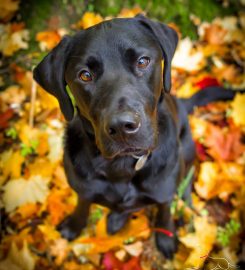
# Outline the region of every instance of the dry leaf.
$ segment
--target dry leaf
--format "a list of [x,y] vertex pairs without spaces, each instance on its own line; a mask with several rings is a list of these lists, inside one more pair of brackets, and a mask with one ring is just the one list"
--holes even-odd
[[193,48],[193,44],[189,38],[182,39],[179,43],[172,62],[172,67],[188,71],[197,71],[201,69],[204,66],[205,62],[202,51],[198,51]]
[[24,242],[23,247],[19,250],[14,242],[13,242],[10,249],[6,259],[5,260],[0,262],[0,270],[34,270],[35,266],[35,261],[36,261],[35,257],[31,254],[30,250],[29,250],[26,242]]
[[79,22],[77,24],[78,27],[81,28],[85,29],[95,25],[103,21],[103,18],[98,14],[96,14],[92,12],[85,12],[83,16]]
[[204,162],[200,164],[200,170],[197,181],[194,185],[197,192],[199,196],[205,199],[209,199],[218,196],[225,199],[230,194],[239,189],[245,182],[244,166],[235,163],[229,162],[222,162],[218,163],[212,162]]
[[48,184],[49,180],[38,175],[33,175],[27,180],[22,178],[10,180],[7,184],[3,186],[3,197],[2,197],[4,204],[5,209],[8,213],[14,210],[14,209],[27,203],[36,203],[38,202],[43,203],[46,199],[48,195],[49,191]]
[[52,49],[60,42],[61,38],[61,37],[58,31],[44,31],[42,32],[38,32],[36,36],[36,41],[40,42],[39,43],[39,46],[41,50],[41,51],[50,50]]
[[1,0],[0,3],[0,11],[1,9],[0,15],[0,19],[1,21],[6,22],[10,20],[13,17],[17,10],[18,10],[20,1],[18,0]]
[[0,167],[2,174],[1,172],[0,181],[0,187],[5,183],[8,178],[8,177],[13,178],[19,178],[21,175],[21,171],[22,165],[24,161],[24,157],[22,156],[21,155],[19,151],[13,151],[12,149],[2,153],[0,157]]
[[194,224],[195,232],[193,233],[188,233],[187,235],[180,237],[180,240],[186,247],[191,249],[191,251],[185,263],[186,266],[198,267],[202,266],[205,260],[203,257],[209,254],[212,249],[216,239],[216,235],[217,229],[216,225],[214,224],[209,223],[207,217],[194,217]]
[[77,239],[73,245],[73,249],[77,255],[85,250],[89,254],[99,253],[103,253],[108,251],[116,247],[123,247],[124,242],[131,237],[138,238],[145,238],[149,237],[150,233],[150,229],[148,224],[148,220],[143,213],[139,212],[134,214],[134,218],[129,220],[127,224],[117,234],[113,235],[108,235],[106,231],[106,214],[98,222],[96,226],[96,237],[82,237]]
[[237,94],[231,104],[233,110],[231,116],[233,119],[236,125],[241,126],[245,126],[245,94]]
[[0,53],[1,51],[4,56],[11,56],[17,51],[21,49],[27,49],[28,45],[27,41],[29,40],[29,31],[24,29],[16,32],[12,32],[11,30],[11,26],[12,25],[8,24],[6,25],[0,25]]

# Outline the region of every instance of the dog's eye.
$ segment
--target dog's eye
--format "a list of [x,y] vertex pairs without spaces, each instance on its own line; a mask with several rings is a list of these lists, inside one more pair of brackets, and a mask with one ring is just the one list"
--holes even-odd
[[92,81],[92,77],[91,73],[87,72],[89,71],[83,70],[80,74],[80,79],[85,82],[87,82]]
[[150,58],[148,57],[140,57],[142,58],[138,59],[137,63],[137,67],[142,69],[146,68],[149,64],[150,62]]

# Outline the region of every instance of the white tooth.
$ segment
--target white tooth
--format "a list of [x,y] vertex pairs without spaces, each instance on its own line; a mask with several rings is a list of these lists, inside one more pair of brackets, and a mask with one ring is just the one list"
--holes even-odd
[[148,154],[146,155],[144,155],[140,157],[139,158],[136,163],[135,166],[135,170],[137,171],[141,169],[145,164],[147,160],[148,156]]

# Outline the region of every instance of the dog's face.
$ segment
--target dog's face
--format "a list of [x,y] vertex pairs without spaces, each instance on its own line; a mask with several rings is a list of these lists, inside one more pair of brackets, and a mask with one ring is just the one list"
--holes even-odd
[[[65,85],[68,85],[75,99],[80,114],[91,123],[97,146],[105,158],[112,158],[119,155],[143,155],[155,147],[158,135],[157,124],[157,106],[163,87],[168,91],[170,87],[170,63],[176,46],[177,40],[175,32],[167,26],[151,21],[142,16],[130,19],[116,19],[104,22],[91,28],[80,32],[73,37],[66,37],[39,65],[34,72],[35,79],[48,91],[58,98],[62,110],[67,120],[71,120],[73,111],[69,98],[65,91]],[[164,77],[164,83],[162,79],[162,61],[163,55],[165,60]],[[157,38],[158,34],[163,36]]]

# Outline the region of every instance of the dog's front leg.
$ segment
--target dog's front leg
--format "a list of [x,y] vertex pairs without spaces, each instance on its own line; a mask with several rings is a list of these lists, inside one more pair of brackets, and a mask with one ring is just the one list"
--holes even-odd
[[69,241],[75,239],[80,234],[82,229],[86,226],[89,213],[89,210],[91,202],[85,199],[79,197],[77,205],[73,213],[65,219],[62,223],[58,225],[58,229],[63,237],[69,240]]
[[158,211],[157,213],[155,227],[158,228],[162,228],[169,231],[173,233],[173,237],[171,237],[161,232],[156,232],[156,244],[159,250],[163,253],[165,257],[169,259],[173,258],[174,253],[177,251],[177,240],[175,224],[170,212],[170,202],[167,202],[162,204],[158,204]]
[[120,230],[124,226],[128,219],[129,215],[130,214],[123,212],[125,213],[121,213],[113,211],[107,216],[107,230],[108,234],[114,234]]

